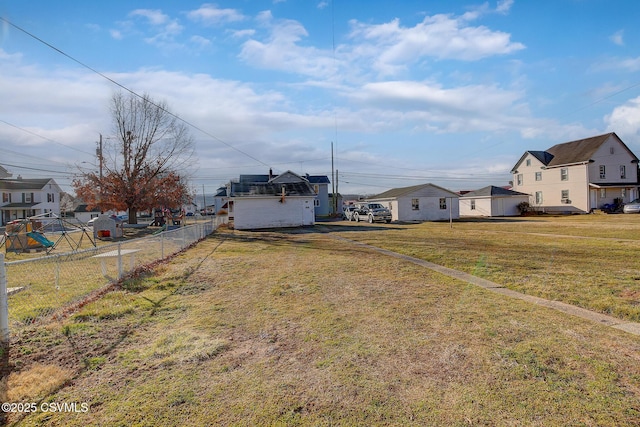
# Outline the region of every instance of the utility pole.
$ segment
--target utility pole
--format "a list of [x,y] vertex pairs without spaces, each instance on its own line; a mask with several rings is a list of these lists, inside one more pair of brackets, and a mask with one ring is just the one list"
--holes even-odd
[[331,156],[332,178],[332,210],[333,215],[337,215],[336,190],[335,176],[334,165],[333,143],[333,141],[332,143],[331,141]]
[[206,196],[205,194],[204,183],[202,186],[203,196],[204,214],[206,217],[207,213]]
[[98,149],[97,147],[96,153],[99,163],[99,185],[98,202],[98,206],[102,214],[102,206],[100,206],[102,201],[103,181],[102,183],[103,177],[103,140],[101,132],[99,135]]

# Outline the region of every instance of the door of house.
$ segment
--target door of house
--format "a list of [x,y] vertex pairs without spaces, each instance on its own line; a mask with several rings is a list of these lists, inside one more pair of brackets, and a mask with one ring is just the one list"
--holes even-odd
[[590,196],[590,203],[589,210],[596,209],[597,207],[597,189],[591,189],[589,190]]

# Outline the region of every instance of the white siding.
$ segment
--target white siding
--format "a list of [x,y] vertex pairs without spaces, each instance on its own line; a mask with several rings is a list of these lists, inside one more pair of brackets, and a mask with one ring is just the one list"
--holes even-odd
[[234,206],[233,210],[234,222],[234,228],[239,229],[277,228],[282,227],[296,227],[300,226],[313,225],[315,221],[314,206],[314,197],[302,197],[290,196],[286,198],[284,203],[280,203],[280,197],[269,197],[265,198],[257,197],[240,197],[234,198]]

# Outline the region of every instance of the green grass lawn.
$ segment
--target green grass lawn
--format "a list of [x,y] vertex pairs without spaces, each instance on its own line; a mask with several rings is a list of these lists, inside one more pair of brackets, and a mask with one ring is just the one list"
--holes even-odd
[[[334,238],[334,234],[385,247],[482,276],[535,295],[562,295],[589,304],[602,298],[582,295],[615,285],[612,302],[624,301],[619,292],[633,293],[633,281],[603,282],[608,270],[624,265],[632,279],[633,262],[617,259],[634,254],[634,239],[640,240],[640,221],[620,215],[628,232],[584,231],[591,239],[544,237],[560,229],[567,235],[580,235],[580,229],[591,230],[586,216],[544,220],[441,224],[361,226],[286,232],[219,232],[150,274],[127,283],[125,287],[87,305],[64,321],[26,331],[12,343],[11,360],[15,367],[8,381],[8,401],[87,402],[88,413],[39,413],[8,419],[18,425],[86,425],[143,426],[176,425],[324,425],[328,426],[381,425],[614,426],[637,425],[640,418],[640,337],[487,291],[396,258]],[[585,277],[576,282],[580,269],[585,276],[600,272],[597,280]],[[588,260],[603,250],[606,256]],[[45,375],[49,381],[33,381]]]

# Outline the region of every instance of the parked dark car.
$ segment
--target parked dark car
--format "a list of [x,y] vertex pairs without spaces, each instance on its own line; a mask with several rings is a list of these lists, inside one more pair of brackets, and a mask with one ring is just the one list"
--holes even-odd
[[383,221],[387,223],[390,223],[392,219],[391,213],[388,208],[379,203],[361,203],[357,204],[355,210],[353,214],[353,220],[357,222],[361,221],[367,221],[371,223],[379,221]]

